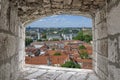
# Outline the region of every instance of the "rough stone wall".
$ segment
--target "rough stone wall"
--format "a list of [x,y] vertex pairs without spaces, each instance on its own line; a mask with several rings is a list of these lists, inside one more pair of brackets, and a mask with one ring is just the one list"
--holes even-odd
[[119,0],[108,0],[108,2],[106,2],[106,6],[102,7],[104,8],[99,9],[95,15],[94,23],[95,22],[93,29],[94,39],[93,38],[94,42],[94,55],[93,53],[94,57],[94,69],[98,76],[99,76],[100,80],[119,80],[120,78],[120,5]]
[[17,80],[17,76],[19,71],[22,67],[22,64],[24,60],[22,59],[24,59],[22,53],[23,55],[24,42],[23,44],[24,36],[24,27],[20,26],[18,15],[17,9],[16,5],[17,7],[17,3],[16,1],[18,0],[11,0],[11,2],[8,0],[0,0],[1,5],[0,6],[1,6],[0,13],[0,80]]
[[105,4],[104,0],[20,0],[19,3],[18,12],[19,10],[19,17],[21,18],[22,22],[30,21],[31,23],[31,19],[33,22],[33,20],[38,19],[42,17],[49,16],[57,14],[69,14],[89,16],[90,18],[90,15],[87,15],[93,13],[95,10],[101,7]]

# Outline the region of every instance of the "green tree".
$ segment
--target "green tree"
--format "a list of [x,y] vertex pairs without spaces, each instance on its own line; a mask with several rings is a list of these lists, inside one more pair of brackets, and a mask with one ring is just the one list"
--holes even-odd
[[54,37],[52,41],[59,41],[59,39],[55,38]]
[[57,52],[53,54],[55,55],[53,56],[60,56],[62,54],[58,52]]
[[43,40],[39,39],[37,41],[41,42]]
[[76,40],[79,40],[84,41],[84,38],[83,31],[79,31],[81,32],[78,32],[77,36],[73,38]]
[[68,61],[66,62],[64,63],[66,64],[62,64],[61,67],[74,68],[81,68],[81,66],[80,65],[75,63],[72,61]]
[[80,45],[79,47],[80,51],[81,49],[85,49],[87,48],[83,45]]
[[77,36],[72,39],[84,41],[88,43],[92,40],[92,35],[90,34],[86,34],[85,32],[82,31],[78,32]]
[[82,52],[80,55],[81,59],[89,59],[89,56],[87,52]]
[[84,41],[88,43],[91,41],[92,41],[92,35],[84,35]]
[[52,48],[52,50],[55,50],[55,48]]
[[25,46],[31,45],[29,44],[32,43],[34,41],[32,39],[26,38],[25,41]]

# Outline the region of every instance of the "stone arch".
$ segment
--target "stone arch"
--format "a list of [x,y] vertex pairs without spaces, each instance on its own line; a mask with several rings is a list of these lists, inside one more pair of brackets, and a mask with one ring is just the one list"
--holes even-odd
[[91,17],[91,15],[93,15],[97,10],[98,9],[104,5],[105,5],[104,0],[95,1],[93,0],[88,0],[90,1],[84,0],[85,1],[79,0],[40,0],[42,1],[36,0],[21,0],[18,5],[19,5],[18,8],[18,16],[20,17],[21,21],[22,22],[24,23],[25,21],[32,20],[39,18],[43,16],[47,16],[51,15],[55,14],[53,15],[59,14],[57,15],[62,14],[70,14],[81,15],[89,17]]

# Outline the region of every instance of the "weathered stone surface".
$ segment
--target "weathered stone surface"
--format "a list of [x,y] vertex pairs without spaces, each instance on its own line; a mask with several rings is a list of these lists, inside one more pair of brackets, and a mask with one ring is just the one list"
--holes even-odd
[[69,79],[71,80],[85,80],[86,79],[88,74],[86,73],[78,73],[76,74]]
[[64,0],[64,6],[67,5],[71,5],[72,1],[73,0]]
[[[111,35],[115,34],[120,33],[120,29],[119,31],[120,27],[120,21],[119,23],[120,19],[120,14],[119,16],[120,11],[119,8],[120,10],[120,5],[117,6],[110,11],[108,15],[107,22],[108,28],[109,26],[108,30],[108,34]],[[114,1],[113,0],[113,2],[114,2]]]
[[98,53],[97,56],[98,59],[97,62],[97,67],[99,67],[99,68],[103,73],[103,75],[108,75],[108,58],[100,55]]
[[108,40],[106,39],[101,40],[96,41],[97,43],[97,47],[96,45],[97,49],[97,52],[101,55],[107,57],[108,57]]
[[[17,32],[16,32],[18,28],[18,22],[17,24],[18,19],[18,15],[16,10],[17,8],[13,6],[12,6],[10,10],[10,17],[11,15],[10,19],[10,23],[9,28],[10,32],[16,35]],[[13,15],[15,16],[12,16]]]
[[119,40],[118,39],[119,46],[119,54],[120,52],[120,34],[118,38]]
[[108,80],[119,80],[120,78],[119,74],[120,76],[120,69],[114,66],[114,65],[110,65],[108,66],[109,72]]
[[0,22],[1,26],[0,24],[0,29],[8,30],[9,29],[9,25],[10,23],[9,22],[10,18],[10,14],[9,1],[7,0],[2,0],[1,3],[1,9]]
[[80,0],[73,0],[72,6],[78,8],[82,6],[82,1]]
[[44,70],[40,70],[39,72],[39,70],[25,77],[25,79],[33,79],[44,74],[45,73],[47,72]]
[[[0,57],[0,61],[3,60],[8,59],[8,58],[13,56],[15,54],[16,48],[16,40],[14,36],[9,35],[2,33],[0,33],[0,44],[1,42],[0,46],[0,50],[1,56]],[[11,48],[11,46],[12,46],[12,47]]]
[[97,78],[95,74],[89,74],[88,78],[89,77],[87,80],[99,80],[98,76]]
[[106,21],[103,22],[97,25],[97,35],[98,33],[97,37],[99,37],[96,39],[101,39],[107,37],[108,36],[108,32],[107,29],[108,31],[107,27],[108,29]]
[[[22,21],[25,22],[25,20],[29,20],[29,19],[31,20],[30,16],[36,16],[34,13],[36,11],[36,7],[41,6],[43,8],[43,11],[45,11],[44,8],[48,8],[51,9],[53,15],[54,14],[57,12],[53,10],[55,9],[59,9],[58,11],[62,10],[63,12],[60,14],[65,14],[67,12],[68,14],[70,10],[71,12],[74,8],[74,10],[77,9],[77,11],[83,12],[87,12],[88,14],[92,12],[92,11],[96,11],[97,8],[100,7],[102,6],[100,5],[104,5],[104,0],[95,0],[96,4],[93,4],[93,1],[89,0],[40,0],[42,1],[35,0],[31,0],[29,1],[30,0],[26,1],[23,3],[21,0],[19,4],[20,5],[18,11],[19,16],[20,16]],[[28,8],[26,7],[31,7],[31,9],[29,8],[29,10],[23,10],[23,8],[27,9]],[[49,12],[50,11],[48,11],[44,14],[47,14],[48,16]],[[37,14],[38,13],[40,13],[42,12],[38,10]],[[32,6],[33,7],[35,7],[33,10]],[[31,19],[36,18],[34,17]],[[69,10],[64,10],[67,9]],[[97,5],[98,7],[96,7]],[[39,16],[41,16],[40,14]]]
[[[119,74],[119,69],[120,67],[119,62],[120,64],[119,46],[119,42],[120,42],[118,37],[120,32],[119,29],[120,31],[119,22],[120,18],[119,17],[119,10],[120,4],[118,0],[110,0],[112,1],[108,2],[108,6],[103,7],[100,11],[99,9],[95,16],[95,27],[94,31],[95,29],[94,37],[95,35],[94,40],[95,40],[94,47],[97,47],[93,49],[95,50],[93,51],[96,51],[96,55],[97,55],[95,59],[98,59],[96,60],[97,62],[94,61],[94,69],[97,74],[98,76],[99,74],[100,80],[118,80],[120,79],[117,74]],[[114,75],[116,74],[117,76]],[[117,70],[116,68],[117,66]]]
[[[38,65],[27,65],[24,69],[24,71],[22,71],[20,76],[18,80],[27,80],[25,79],[34,80],[91,80],[95,79],[93,80],[98,80],[98,79],[92,70],[84,69],[77,69],[63,68],[54,67],[41,65],[40,66]],[[36,70],[37,68],[37,72]],[[32,71],[29,71],[30,70]]]
[[117,51],[118,47],[117,38],[111,38],[113,39],[109,39],[108,42],[108,54],[109,52],[108,57],[109,61],[114,62],[116,62],[118,59],[118,49]]
[[55,80],[58,76],[62,74],[61,72],[53,71],[55,72],[50,72],[48,71],[47,73],[39,77],[37,77],[37,79],[42,80]]

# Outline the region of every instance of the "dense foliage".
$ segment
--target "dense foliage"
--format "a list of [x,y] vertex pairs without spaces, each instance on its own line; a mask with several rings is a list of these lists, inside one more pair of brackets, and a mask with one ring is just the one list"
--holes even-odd
[[56,56],[60,56],[62,54],[58,52],[57,52],[53,55]]
[[25,46],[31,45],[29,44],[32,43],[34,41],[32,39],[26,38],[25,41]]
[[59,41],[59,39],[55,38],[54,37],[52,41]]
[[88,43],[91,41],[92,41],[92,35],[90,34],[84,34],[84,32],[83,31],[79,31],[76,37],[75,37],[72,39],[84,41]]
[[79,64],[75,63],[72,61],[66,61],[68,62],[64,62],[66,63],[60,66],[62,67],[73,68],[81,68],[81,66]]
[[83,45],[80,45],[79,47],[80,51],[81,49],[85,49],[87,48]]
[[89,59],[89,56],[87,52],[83,51],[84,52],[80,53],[80,58],[83,59]]
[[86,47],[84,45],[80,45],[82,46],[79,46],[80,54],[79,54],[81,59],[89,59],[89,56],[86,50]]
[[40,42],[43,40],[41,39],[36,40],[39,42]]

